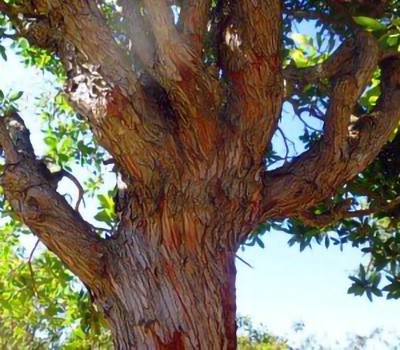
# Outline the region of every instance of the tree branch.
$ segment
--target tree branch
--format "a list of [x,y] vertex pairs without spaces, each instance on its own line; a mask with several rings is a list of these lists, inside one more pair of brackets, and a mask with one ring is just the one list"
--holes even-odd
[[300,156],[292,163],[267,173],[264,180],[266,185],[264,193],[263,212],[262,217],[267,218],[296,216],[300,212],[322,201],[333,194],[337,188],[351,179],[368,166],[373,160],[387,141],[393,130],[397,126],[400,119],[400,58],[391,57],[384,60],[380,63],[382,73],[381,82],[382,93],[374,110],[368,115],[362,116],[355,124],[352,131],[352,135],[346,138],[347,147],[342,147],[343,155],[333,158],[329,145],[322,141],[310,150]]
[[139,60],[139,65],[143,67],[151,74],[155,64],[156,54],[155,39],[150,26],[141,10],[143,5],[141,1],[119,0],[118,3],[122,8],[122,14],[125,23],[124,28],[132,44],[132,50],[135,61]]
[[203,48],[204,39],[204,35],[207,29],[208,15],[210,10],[211,4],[211,0],[184,0],[182,5],[179,19],[179,23],[178,27],[180,27],[183,34],[187,39],[185,41],[189,42],[196,55],[201,56],[201,52]]
[[80,56],[80,61],[88,62],[97,68],[102,77],[110,84],[117,84],[128,92],[135,92],[137,84],[132,68],[125,55],[116,42],[101,13],[94,0],[85,1],[77,0],[66,2],[57,0],[50,2],[43,0],[38,0],[34,2],[26,2],[20,5],[4,6],[3,12],[8,15],[18,32],[32,44],[56,53],[62,57],[68,52],[67,46],[74,45],[74,53]]
[[[133,43],[133,52],[134,56],[147,75],[143,75],[144,84],[151,90],[157,90],[163,101],[158,101],[163,110],[173,110],[165,119],[177,121],[173,128],[178,128],[177,144],[179,143],[186,162],[192,164],[207,158],[217,138],[216,116],[217,108],[212,106],[216,88],[217,80],[211,77],[204,69],[200,53],[196,56],[195,48],[190,45],[194,42],[189,36],[185,35],[186,31],[201,29],[193,27],[183,28],[183,33],[179,32],[173,23],[170,9],[164,1],[136,1],[120,0],[119,3],[122,7],[123,15],[128,20],[127,27],[127,32]],[[203,20],[207,19],[206,3],[189,3],[187,10],[201,9],[205,12]],[[214,109],[214,113],[204,114],[204,108],[205,104],[210,105],[210,110]],[[190,26],[186,22],[194,19],[189,17],[183,22]],[[196,16],[195,22],[200,25],[197,21],[200,17]]]
[[[218,78],[207,70],[200,57],[195,54],[187,40],[176,28],[171,11],[165,0],[143,0],[144,7],[148,15],[156,42],[157,52],[157,58],[155,68],[158,82],[166,90],[177,120],[177,133],[180,145],[188,163],[194,165],[200,162],[210,161],[209,157],[213,152],[219,136],[217,124],[217,115],[221,101],[220,96]],[[208,106],[207,110],[203,106]]]
[[57,4],[61,9],[65,24],[64,33],[66,40],[73,43],[79,52],[87,57],[91,64],[99,66],[99,72],[107,82],[118,85],[128,92],[135,94],[139,88],[138,83],[133,73],[132,66],[125,55],[117,44],[98,7],[95,0],[84,1],[80,0],[67,5],[63,0]]
[[329,56],[326,60],[319,64],[314,66],[302,68],[297,68],[296,66],[292,65],[287,66],[283,71],[284,78],[288,81],[300,81],[304,83],[311,83],[319,81],[321,79],[330,78],[339,72],[351,59],[354,52],[354,40],[346,40],[339,46],[333,54]]
[[40,241],[38,238],[33,248],[32,249],[28,259],[28,267],[30,272],[32,284],[32,287],[36,301],[38,299],[38,295],[39,295],[37,290],[36,285],[34,273],[32,266],[32,263],[33,255],[38,246],[40,242]]
[[306,210],[301,212],[298,216],[303,222],[305,224],[312,227],[317,227],[322,228],[330,226],[339,222],[345,219],[350,219],[350,218],[367,216],[381,213],[387,211],[389,211],[395,207],[400,204],[400,197],[398,197],[393,200],[386,203],[376,208],[371,208],[359,210],[352,211],[348,211],[349,207],[352,203],[351,199],[346,200],[335,207],[329,212],[325,214],[320,215],[316,215],[311,212]]
[[370,81],[378,64],[379,52],[378,44],[372,35],[363,31],[356,33],[353,41],[351,57],[333,77],[333,86],[329,106],[326,113],[324,129],[324,142],[331,153],[333,157],[342,157],[347,153],[343,148],[348,146],[346,140],[348,136],[348,132],[351,114],[359,97]]
[[[175,142],[170,133],[173,126],[166,115],[167,108],[157,105],[150,95],[145,97],[145,101],[141,101],[140,105],[146,105],[147,109],[137,109],[132,104],[130,99],[125,96],[119,88],[109,89],[98,85],[101,80],[93,79],[88,75],[75,70],[71,78],[75,82],[68,93],[68,98],[77,111],[88,117],[93,133],[100,145],[109,151],[118,166],[130,179],[124,180],[147,186],[157,177],[162,177],[165,172],[173,178],[182,169],[184,162],[181,158]],[[171,154],[175,154],[177,158],[171,159]],[[98,95],[94,94],[92,90],[97,91]]]
[[286,13],[289,17],[293,17],[300,20],[304,19],[309,20],[316,20],[331,26],[337,31],[339,30],[343,31],[346,27],[344,25],[343,20],[341,20],[330,15],[321,12],[306,10],[297,9],[290,11],[286,12]]
[[[253,158],[251,162],[262,165],[266,148],[275,130],[280,113],[283,96],[283,82],[281,68],[280,48],[281,42],[280,30],[281,26],[281,2],[277,0],[254,1],[250,0],[224,1],[228,13],[225,23],[225,27],[222,34],[220,52],[220,65],[231,84],[228,104],[225,115],[229,126],[236,136],[229,138],[234,142],[228,147],[234,149],[241,148],[242,152]],[[249,159],[243,160],[244,164],[238,164],[239,169],[245,167]]]
[[[169,131],[171,127],[171,117],[167,116],[165,103],[160,103],[158,93],[154,96],[149,95],[136,79],[133,68],[115,41],[94,0],[87,1],[76,0],[65,3],[58,0],[50,2],[43,0],[34,1],[34,7],[23,8],[18,6],[7,6],[7,12],[17,19],[14,23],[19,31],[33,43],[58,53],[66,69],[68,82],[65,91],[70,102],[76,111],[88,118],[94,133],[101,145],[107,149],[130,177],[142,184],[148,184],[153,177],[166,171],[173,176],[179,167],[180,159],[171,161],[168,151],[177,154],[176,145]],[[32,31],[24,21],[20,22],[19,18],[28,19],[18,14],[34,13],[44,18],[43,22],[33,23],[42,26],[42,31]]]
[[331,0],[327,0],[328,3],[336,14],[340,14],[345,17],[349,17],[357,15],[359,16],[361,15],[371,17],[377,17],[381,16],[384,12],[388,4],[392,0],[349,0],[343,1]]
[[29,138],[29,132],[26,128],[24,123],[17,113],[12,112],[0,118],[0,139],[6,158],[5,171],[1,178],[1,184],[4,189],[5,196],[18,216],[42,242],[64,262],[83,282],[92,287],[96,283],[101,283],[103,270],[103,258],[106,253],[105,246],[90,225],[71,207],[63,196],[56,192],[55,188],[41,170],[41,164],[35,157]]
[[[149,21],[156,41],[158,60],[156,69],[162,74],[163,78],[168,79],[169,83],[173,81],[179,81],[183,80],[182,71],[182,67],[179,65],[186,66],[192,64],[191,53],[185,42],[184,43],[175,26],[173,16],[171,10],[165,0],[143,0],[144,7],[148,14]],[[184,55],[181,57],[176,57],[179,55]],[[172,53],[176,50],[175,54]]]

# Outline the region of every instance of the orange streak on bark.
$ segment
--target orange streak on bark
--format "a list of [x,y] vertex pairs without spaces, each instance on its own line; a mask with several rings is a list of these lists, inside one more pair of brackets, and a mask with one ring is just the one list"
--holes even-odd
[[106,97],[107,103],[107,115],[115,117],[121,119],[125,119],[124,116],[124,112],[126,109],[130,104],[130,103],[129,99],[125,97],[122,93],[120,88],[117,86],[108,93]]

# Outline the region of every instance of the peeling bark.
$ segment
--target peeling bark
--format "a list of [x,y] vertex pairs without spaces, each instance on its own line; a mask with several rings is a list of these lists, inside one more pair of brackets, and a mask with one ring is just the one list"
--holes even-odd
[[52,251],[85,283],[91,286],[102,285],[103,259],[106,252],[104,246],[91,225],[84,221],[78,212],[71,207],[63,196],[57,193],[49,178],[44,175],[42,168],[43,164],[36,160],[29,138],[29,133],[20,117],[15,112],[0,118],[0,134],[1,144],[6,156],[5,169],[1,179],[1,184],[8,200],[18,216],[42,242]]
[[[102,289],[99,293],[93,291],[97,303],[103,311],[112,329],[116,348],[121,349],[236,349],[236,329],[235,282],[236,270],[234,265],[235,253],[200,243],[195,237],[214,234],[194,221],[188,222],[189,218],[185,218],[180,222],[165,215],[159,218],[156,222],[151,219],[144,223],[140,221],[134,223],[137,227],[125,226],[119,237],[108,244],[113,261],[107,264],[107,274],[110,284],[106,291]],[[199,229],[204,232],[194,232]]]
[[[19,35],[59,56],[68,76],[65,91],[73,107],[86,118],[98,142],[110,152],[127,186],[117,208],[120,221],[115,235],[106,240],[100,239],[76,211],[59,195],[49,179],[42,174],[29,140],[29,134],[20,118],[15,129],[7,120],[18,119],[16,115],[0,119],[0,138],[7,162],[1,184],[11,205],[20,218],[92,291],[112,330],[116,347],[122,349],[234,349],[236,345],[235,304],[235,253],[257,225],[268,219],[298,217],[313,221],[307,209],[333,195],[336,189],[364,169],[375,157],[400,119],[400,60],[397,54],[382,54],[371,34],[359,30],[340,47],[333,56],[318,66],[302,69],[290,66],[282,71],[281,52],[282,3],[277,0],[252,0],[220,1],[215,13],[219,47],[215,65],[207,66],[203,61],[203,47],[211,2],[184,0],[179,24],[175,25],[168,0],[119,1],[127,41],[133,45],[126,51],[118,44],[95,0],[72,0],[67,2],[43,0],[30,1],[25,5],[12,5],[0,0],[0,10],[8,15]],[[317,83],[320,78],[328,79],[332,86],[322,140],[292,162],[272,171],[264,168],[265,152],[276,129],[282,106],[284,77],[288,82]],[[382,73],[382,94],[374,110],[351,126],[350,119],[354,107],[379,63]],[[347,202],[319,220],[321,224],[349,215]]]
[[347,130],[347,137],[342,136],[342,152],[333,159],[330,145],[323,140],[314,147],[300,156],[290,164],[279,169],[267,172],[264,180],[266,185],[263,196],[264,200],[262,205],[265,217],[287,217],[294,216],[305,209],[322,201],[335,193],[335,189],[350,180],[367,167],[374,159],[387,141],[390,135],[400,120],[400,59],[391,57],[381,61],[380,66],[382,73],[382,85],[383,91],[374,110],[369,114],[360,117],[353,128],[356,132],[354,136],[349,134],[351,130]]

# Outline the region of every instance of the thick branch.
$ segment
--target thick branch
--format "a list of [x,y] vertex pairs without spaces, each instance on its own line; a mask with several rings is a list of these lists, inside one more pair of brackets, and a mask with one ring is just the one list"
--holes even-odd
[[190,42],[191,46],[196,53],[199,57],[203,48],[204,39],[204,35],[206,31],[207,27],[207,23],[209,18],[209,12],[211,4],[211,0],[184,0],[181,9],[179,21],[179,26],[181,27],[183,35],[187,38],[186,42]]
[[348,130],[350,122],[350,116],[359,97],[370,81],[378,63],[379,51],[377,42],[372,35],[366,32],[357,32],[355,36],[350,60],[343,65],[338,73],[333,76],[333,85],[329,107],[326,114],[324,129],[324,141],[326,144],[326,148],[330,150],[332,157],[343,157],[347,152],[342,148],[347,147]]
[[[165,103],[159,103],[159,94],[150,95],[136,80],[133,69],[114,39],[94,1],[77,0],[64,3],[57,1],[48,2],[44,0],[37,0],[32,8],[11,7],[7,14],[29,13],[40,14],[46,23],[40,36],[38,32],[26,30],[24,21],[14,23],[23,35],[39,46],[55,51],[59,54],[67,72],[68,83],[65,90],[70,101],[76,111],[88,118],[97,140],[114,156],[118,164],[123,166],[126,173],[137,182],[148,184],[152,178],[159,176],[164,172],[173,175],[179,167],[180,159],[171,160],[171,154],[176,154],[176,146],[169,129],[174,127],[166,115]],[[143,60],[147,56],[141,56]]]
[[219,137],[216,117],[220,107],[219,84],[217,77],[210,74],[199,57],[195,54],[187,40],[175,27],[171,10],[165,0],[143,0],[144,7],[148,14],[157,47],[157,58],[155,69],[158,81],[167,92],[177,119],[177,135],[186,158],[189,163],[195,163],[207,161],[214,148]]
[[139,65],[146,69],[151,74],[154,67],[156,56],[155,40],[151,30],[151,26],[146,20],[142,11],[142,1],[119,0],[118,3],[122,8],[122,15],[124,19],[124,29],[132,44],[132,51],[136,61],[139,60]]
[[346,29],[343,19],[335,17],[331,15],[321,12],[306,10],[296,9],[291,11],[285,12],[290,18],[293,17],[300,20],[304,19],[309,20],[316,20],[331,26],[337,31],[345,31]]
[[[127,25],[127,32],[133,43],[133,54],[140,68],[144,68],[143,82],[150,91],[158,91],[158,97],[164,96],[157,101],[163,110],[173,110],[165,119],[174,120],[174,132],[177,136],[176,141],[182,149],[184,161],[190,163],[203,160],[207,158],[217,138],[216,117],[217,107],[212,105],[216,97],[216,90],[217,81],[208,74],[204,69],[200,53],[196,57],[194,42],[188,33],[192,30],[201,30],[196,27],[199,16],[188,18],[184,21],[185,26],[191,24],[186,21],[195,20],[192,28],[183,28],[183,33],[179,33],[173,22],[170,9],[164,2],[154,1],[133,1],[119,0]],[[205,22],[207,16],[205,3],[189,3],[185,10],[200,9],[206,13],[200,14]],[[214,113],[204,113],[206,104]],[[189,16],[188,12],[182,17]]]
[[17,30],[33,44],[60,55],[62,59],[66,52],[72,52],[67,46],[73,45],[75,54],[79,55],[81,61],[87,62],[96,67],[104,79],[110,84],[118,84],[127,91],[135,91],[136,81],[130,64],[114,39],[111,31],[106,24],[98,7],[95,0],[86,1],[76,0],[67,2],[39,0],[21,5],[8,6],[3,10],[10,18]]
[[[68,5],[62,0],[58,5],[62,10],[65,26],[64,31],[66,39],[74,44],[78,51],[87,56],[89,62],[94,65],[98,65],[100,74],[104,77],[106,81],[120,86],[129,92],[137,93],[138,85],[133,73],[132,67],[125,55],[115,41],[112,34],[94,0],[88,1],[75,1]],[[52,6],[55,6],[52,0]]]
[[327,1],[332,8],[335,14],[339,14],[349,18],[349,17],[357,15],[359,16],[361,15],[371,17],[378,17],[382,15],[387,7],[388,3],[392,0],[350,0],[342,1],[332,0]]
[[[179,81],[183,79],[181,65],[187,65],[191,64],[192,59],[190,50],[182,40],[174,24],[174,21],[171,10],[165,0],[142,0],[149,17],[149,21],[155,38],[157,47],[158,63],[157,69],[162,74],[164,78],[171,82],[174,81]],[[184,55],[181,57],[175,57],[178,55],[176,54]],[[177,54],[172,53],[176,49]]]
[[376,106],[371,114],[363,116],[357,121],[353,128],[352,135],[346,139],[347,147],[342,148],[343,152],[342,156],[332,159],[331,152],[329,145],[322,141],[309,151],[303,154],[291,164],[267,173],[265,180],[267,187],[264,193],[263,218],[296,216],[299,212],[322,201],[333,194],[337,188],[354,177],[372,162],[388,139],[393,130],[397,126],[400,119],[400,58],[388,58],[381,62],[382,77],[381,81],[382,94]]
[[[155,179],[167,175],[173,177],[183,168],[183,161],[180,156],[177,146],[170,132],[174,124],[168,124],[169,120],[163,120],[165,111],[161,110],[163,106],[157,106],[151,97],[146,97],[147,109],[135,109],[130,101],[119,88],[101,90],[101,86],[97,86],[97,82],[81,74],[77,74],[75,79],[79,82],[68,94],[69,98],[76,110],[88,117],[94,135],[100,144],[111,153],[119,167],[126,174],[137,184],[145,185],[156,184]],[[99,96],[92,93],[95,88],[99,92]]]
[[36,160],[29,138],[29,133],[22,120],[17,113],[10,113],[4,117],[0,118],[0,138],[6,158],[5,172],[2,176],[1,181],[7,199],[18,216],[45,245],[53,252],[86,284],[91,288],[96,283],[101,283],[103,270],[103,257],[106,252],[102,241],[96,234],[93,228],[71,207],[63,196],[57,193],[50,179],[46,178],[43,172],[43,163]]
[[309,211],[302,211],[298,216],[303,222],[305,224],[312,227],[318,227],[322,228],[330,226],[335,224],[345,219],[351,219],[351,218],[375,215],[380,213],[389,211],[395,207],[400,204],[400,197],[398,197],[393,200],[377,207],[352,211],[348,211],[349,207],[352,203],[351,199],[340,204],[334,208],[330,212],[320,215],[316,215]]
[[[336,50],[336,51],[320,64],[304,68],[299,68],[293,65],[286,67],[283,71],[283,75],[286,81],[290,83],[300,82],[303,83],[316,83],[322,79],[330,79],[338,74],[342,74],[343,67],[345,67],[355,60],[359,54],[357,50],[363,39],[358,32],[358,46],[356,40],[352,39],[345,40]],[[397,56],[400,54],[395,50],[387,50],[389,51],[380,52],[379,61],[392,56]],[[370,39],[364,38],[364,40],[372,40]]]
[[[100,143],[112,154],[117,157],[122,153],[119,141],[122,139],[137,140],[143,145],[143,135],[136,138],[132,135],[137,126],[147,122],[153,126],[154,133],[162,134],[161,129],[166,127],[160,122],[161,112],[154,107],[155,103],[146,97],[142,87],[138,85],[132,67],[115,41],[94,0],[86,1],[78,0],[67,2],[39,0],[27,6],[7,6],[6,12],[19,32],[34,44],[59,54],[66,69],[68,81],[66,91],[70,101],[77,111],[88,118]],[[126,161],[127,171],[138,179],[144,179],[143,169],[138,169],[137,161],[131,162],[137,154],[131,154],[129,162],[126,158],[117,161]],[[30,17],[33,13],[36,18],[39,14],[43,19],[31,22]],[[117,134],[120,139],[115,141]]]
[[339,72],[351,59],[354,52],[354,40],[346,40],[339,46],[333,54],[329,56],[326,60],[319,64],[314,66],[303,68],[298,68],[294,65],[290,65],[283,70],[283,75],[286,80],[291,81],[300,81],[304,83],[311,83],[316,82],[321,79],[330,78]]
[[312,211],[306,210],[299,212],[297,217],[306,225],[312,227],[318,227],[323,228],[334,224],[342,219],[347,218],[347,214],[355,214],[352,216],[358,216],[353,212],[349,212],[348,210],[352,203],[354,201],[350,198],[334,206],[332,209],[325,213],[320,215],[315,215]]
[[[226,1],[226,8],[230,11],[226,20],[221,44],[220,55],[221,66],[231,85],[226,117],[235,134],[232,138],[235,148],[240,147],[244,153],[251,154],[254,164],[262,164],[266,148],[272,137],[280,114],[283,94],[280,51],[281,39],[280,35],[281,21],[281,2],[277,0],[254,1],[250,0],[241,0],[232,2]],[[247,165],[239,164],[241,168]]]

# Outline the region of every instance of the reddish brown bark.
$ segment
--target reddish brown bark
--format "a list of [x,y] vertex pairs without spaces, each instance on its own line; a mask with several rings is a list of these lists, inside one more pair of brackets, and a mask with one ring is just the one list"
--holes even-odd
[[[236,349],[235,296],[235,252],[225,250],[220,247],[200,244],[195,237],[211,234],[211,232],[194,232],[199,229],[204,230],[198,223],[184,221],[186,228],[176,220],[164,217],[157,222],[137,220],[133,226],[126,227],[117,237],[109,242],[109,248],[111,261],[107,261],[105,273],[109,282],[106,288],[102,287],[99,291],[93,290],[96,301],[103,311],[113,333],[116,348],[121,349]],[[151,241],[161,239],[157,245]]]
[[[21,219],[92,291],[112,330],[116,347],[123,349],[234,349],[236,345],[235,306],[235,251],[256,226],[264,220],[297,216],[313,221],[307,209],[334,194],[335,189],[362,171],[375,157],[400,119],[400,61],[396,54],[388,56],[381,53],[373,36],[360,30],[343,44],[332,58],[315,67],[300,69],[290,66],[282,71],[281,52],[281,0],[256,1],[252,0],[220,1],[214,12],[217,42],[213,49],[218,56],[214,65],[205,66],[202,49],[211,2],[184,0],[179,25],[174,24],[169,1],[144,0],[135,2],[119,0],[128,46],[117,43],[95,0],[48,1],[39,0],[12,6],[0,0],[0,10],[8,15],[19,33],[31,42],[59,56],[66,70],[68,81],[65,91],[73,107],[86,117],[98,142],[110,152],[127,186],[119,195],[118,215],[121,220],[115,234],[107,240],[99,238],[88,223],[56,192],[49,179],[40,172],[23,121],[16,126],[17,114],[0,119],[0,138],[6,157],[6,168],[2,183],[8,200]],[[331,81],[330,104],[325,116],[324,136],[319,143],[290,163],[270,172],[264,168],[265,150],[275,132],[283,101],[283,76],[288,82],[317,83],[321,77]],[[350,126],[353,108],[379,63],[382,70],[382,95],[374,110]],[[333,220],[349,215],[345,204],[332,213]]]

